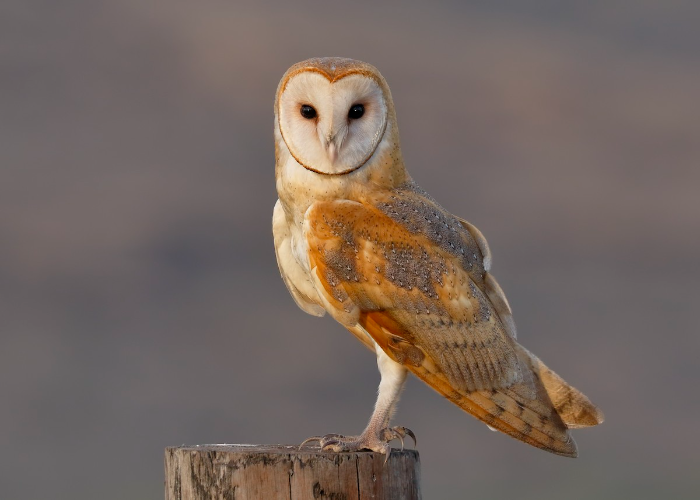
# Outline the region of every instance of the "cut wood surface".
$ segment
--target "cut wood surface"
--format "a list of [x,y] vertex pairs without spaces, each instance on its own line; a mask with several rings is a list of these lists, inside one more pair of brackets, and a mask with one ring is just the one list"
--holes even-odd
[[393,450],[385,463],[385,455],[372,452],[356,452],[344,453],[322,452],[318,448],[306,447],[299,451],[297,446],[285,445],[258,445],[224,444],[171,447],[165,449],[165,500],[191,500],[218,499],[235,500],[272,499],[301,500],[306,499],[351,500],[420,500],[420,469],[419,456],[416,450]]

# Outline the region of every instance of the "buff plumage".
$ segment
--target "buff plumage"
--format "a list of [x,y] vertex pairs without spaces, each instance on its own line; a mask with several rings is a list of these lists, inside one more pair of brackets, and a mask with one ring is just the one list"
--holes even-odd
[[473,225],[450,214],[412,181],[403,163],[394,108],[387,82],[375,68],[363,62],[335,57],[306,60],[291,67],[280,81],[275,102],[276,180],[279,197],[273,216],[273,231],[278,262],[283,279],[297,304],[306,312],[320,317],[327,312],[377,354],[381,378],[378,401],[367,428],[358,436],[329,435],[314,437],[324,449],[343,451],[369,449],[387,454],[389,440],[414,434],[405,427],[390,427],[390,421],[408,371],[414,374],[439,393],[492,428],[541,449],[566,456],[576,456],[577,449],[568,429],[595,425],[603,421],[601,411],[518,343],[510,305],[491,272],[491,256],[485,238]]

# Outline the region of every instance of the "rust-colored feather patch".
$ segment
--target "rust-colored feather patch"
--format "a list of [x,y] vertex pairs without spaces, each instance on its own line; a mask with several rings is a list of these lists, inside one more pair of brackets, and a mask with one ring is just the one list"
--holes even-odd
[[536,447],[565,456],[577,456],[576,446],[568,431],[569,427],[591,425],[600,421],[596,407],[517,343],[510,308],[501,289],[480,263],[482,254],[490,255],[483,236],[474,228],[451,219],[418,191],[409,189],[405,198],[396,190],[389,198],[360,201],[317,202],[307,211],[305,227],[310,264],[320,281],[318,285],[336,317],[356,310],[356,324],[344,324],[367,345],[370,336],[390,358],[404,366],[449,400],[493,428]]

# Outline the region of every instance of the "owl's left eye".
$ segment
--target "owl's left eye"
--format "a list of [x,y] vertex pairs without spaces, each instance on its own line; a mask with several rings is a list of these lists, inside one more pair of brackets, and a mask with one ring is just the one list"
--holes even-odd
[[317,112],[316,111],[312,106],[308,105],[302,105],[300,109],[300,113],[304,118],[308,119],[312,119],[316,117],[317,116]]
[[353,119],[358,119],[362,117],[364,113],[365,110],[363,105],[361,104],[354,104],[350,109],[348,113],[348,118]]

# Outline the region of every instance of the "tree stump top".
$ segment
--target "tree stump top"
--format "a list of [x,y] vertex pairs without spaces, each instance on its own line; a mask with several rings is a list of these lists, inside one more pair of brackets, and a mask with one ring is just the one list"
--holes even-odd
[[[320,450],[317,445],[306,445],[299,450],[299,445],[275,444],[225,444],[218,444],[184,445],[179,446],[167,447],[166,450],[184,450],[204,452],[257,453],[307,455],[324,455],[330,457],[340,455],[376,455],[384,460],[387,456],[371,451],[347,452],[341,453]],[[391,456],[409,455],[418,456],[417,450],[413,449],[402,449],[391,448]]]
[[223,499],[245,500],[262,498],[295,500],[306,499],[351,500],[378,499],[391,500],[420,498],[420,480],[419,457],[417,450],[393,450],[388,458],[384,455],[370,451],[339,453],[322,451],[318,448],[308,447],[298,450],[298,445],[265,445],[219,444],[172,447],[166,448],[165,458],[166,476],[166,500]]

